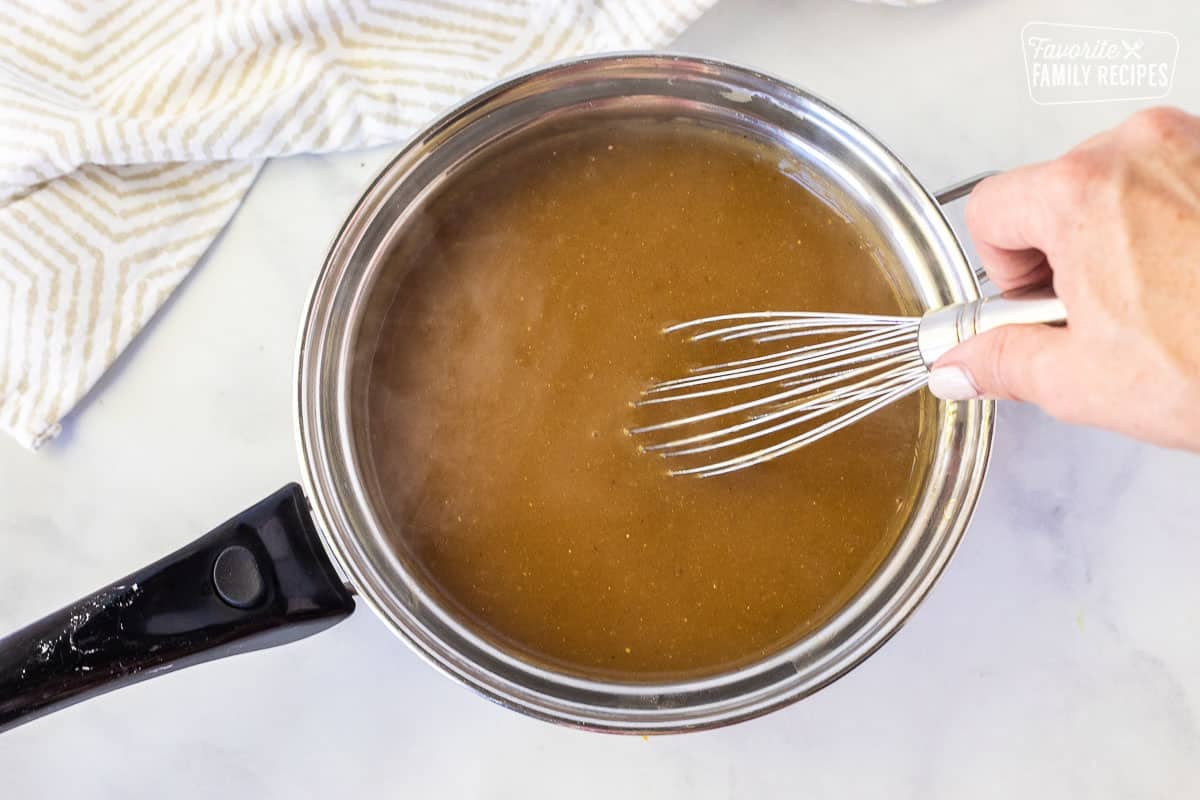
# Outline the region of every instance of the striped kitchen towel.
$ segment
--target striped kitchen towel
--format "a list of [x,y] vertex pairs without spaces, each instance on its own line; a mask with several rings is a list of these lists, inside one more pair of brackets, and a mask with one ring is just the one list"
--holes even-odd
[[716,0],[0,0],[0,428],[33,449],[59,432],[61,420],[109,367],[180,282],[234,213],[266,157],[349,149],[401,141],[440,110],[498,78],[547,61],[589,52],[663,47]]

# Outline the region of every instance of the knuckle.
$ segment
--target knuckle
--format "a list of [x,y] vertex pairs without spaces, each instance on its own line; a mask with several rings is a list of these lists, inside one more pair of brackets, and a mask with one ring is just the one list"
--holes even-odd
[[1105,162],[1085,152],[1072,152],[1051,163],[1049,177],[1050,183],[1059,199],[1069,203],[1080,203],[1093,193],[1094,187],[1107,176],[1107,167]]
[[1111,196],[1111,189],[1118,181],[1120,164],[1091,151],[1074,151],[1050,164],[1050,185],[1052,198],[1065,207],[1078,207],[1104,201]]
[[1189,116],[1178,108],[1160,106],[1142,110],[1131,115],[1121,127],[1130,139],[1141,142],[1160,143],[1171,138],[1188,124]]

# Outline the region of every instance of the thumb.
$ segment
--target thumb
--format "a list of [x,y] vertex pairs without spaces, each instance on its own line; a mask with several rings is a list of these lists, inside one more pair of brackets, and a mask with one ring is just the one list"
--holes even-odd
[[1044,406],[1054,401],[1059,395],[1058,388],[1063,385],[1067,359],[1065,355],[1067,329],[1041,325],[1007,325],[973,337],[950,350],[935,363],[929,378],[929,389],[934,395],[947,400],[962,400],[980,397],[1021,400]]

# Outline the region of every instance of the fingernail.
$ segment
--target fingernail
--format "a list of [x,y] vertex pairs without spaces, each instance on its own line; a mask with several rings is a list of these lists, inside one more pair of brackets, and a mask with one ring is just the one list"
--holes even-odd
[[978,398],[981,394],[970,376],[963,368],[952,366],[935,368],[931,373],[928,382],[929,389],[936,396],[942,399],[955,401]]

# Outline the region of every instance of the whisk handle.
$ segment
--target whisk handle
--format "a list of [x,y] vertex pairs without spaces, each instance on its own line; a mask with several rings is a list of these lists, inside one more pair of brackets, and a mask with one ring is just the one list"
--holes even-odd
[[1063,325],[1067,320],[1066,310],[1061,300],[1048,287],[1031,290],[1017,290],[965,303],[956,304],[928,312],[922,319],[918,333],[918,346],[925,365],[930,366],[945,353],[961,342],[976,335],[1007,325],[1030,324]]

